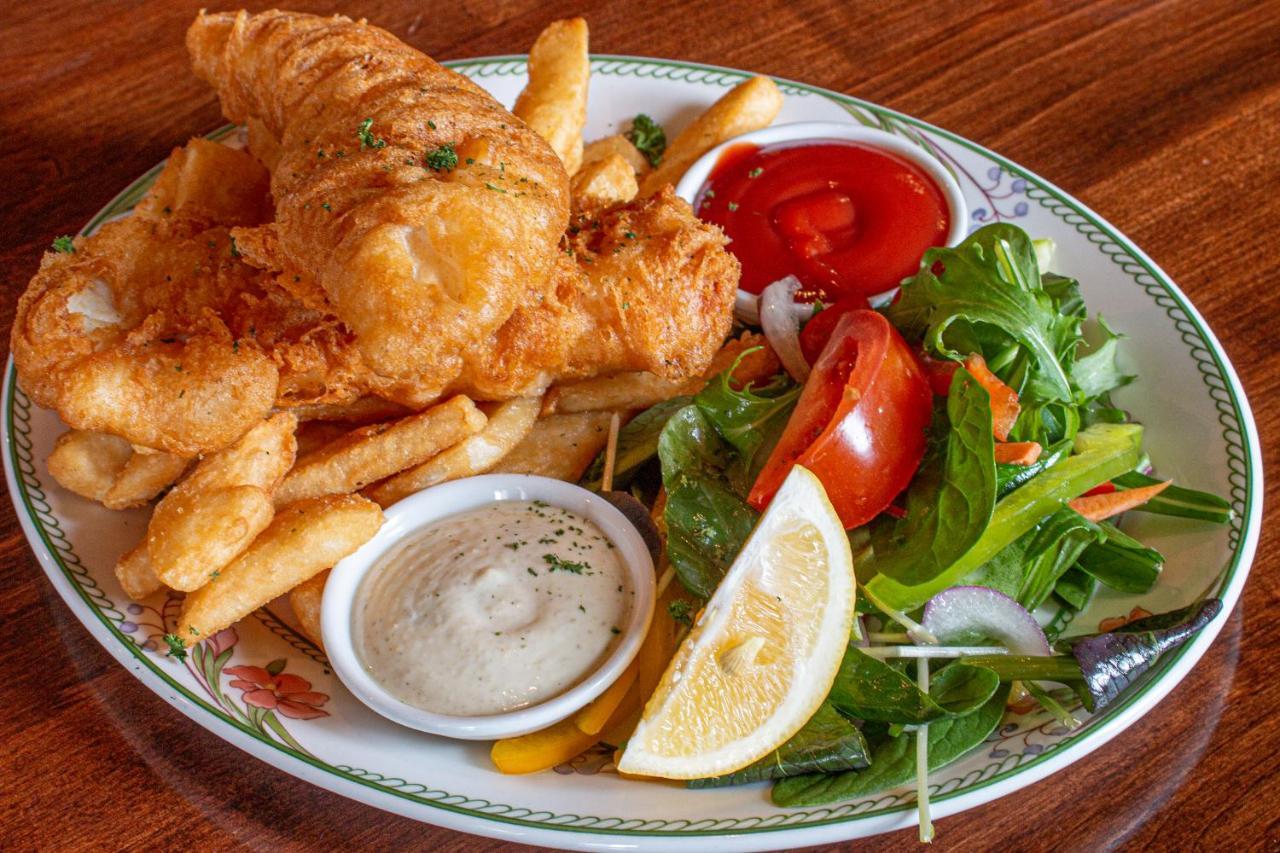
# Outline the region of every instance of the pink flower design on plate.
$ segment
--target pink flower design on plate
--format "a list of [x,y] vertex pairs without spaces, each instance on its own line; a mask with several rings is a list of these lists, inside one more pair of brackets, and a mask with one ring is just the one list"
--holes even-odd
[[263,667],[248,665],[229,667],[224,671],[234,679],[229,684],[243,691],[242,697],[246,704],[267,710],[274,710],[289,718],[300,719],[313,719],[329,715],[319,707],[329,700],[328,695],[312,691],[310,682],[294,674],[282,673],[286,662],[281,658]]

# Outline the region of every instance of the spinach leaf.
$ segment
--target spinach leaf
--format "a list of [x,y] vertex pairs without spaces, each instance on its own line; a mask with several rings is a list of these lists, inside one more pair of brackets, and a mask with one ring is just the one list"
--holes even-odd
[[918,274],[903,284],[899,301],[885,309],[888,317],[907,337],[923,337],[929,349],[940,356],[959,360],[967,355],[948,343],[947,332],[959,320],[969,325],[958,329],[970,334],[982,328],[996,329],[1024,346],[1035,365],[1020,386],[1034,385],[1039,399],[1073,401],[1069,378],[1058,358],[1068,341],[1073,347],[1079,321],[1060,314],[1051,296],[1043,290],[1031,239],[1018,227],[1001,223],[980,228],[955,248],[932,248],[925,253]]
[[735,489],[743,493],[748,492],[774,445],[780,437],[794,408],[802,387],[785,374],[780,374],[759,389],[748,386],[736,391],[730,384],[730,379],[742,357],[753,350],[742,353],[730,369],[717,375],[693,400],[721,436],[736,452],[736,459],[728,470]]
[[[613,485],[615,489],[625,488],[643,465],[656,456],[659,436],[670,417],[693,400],[688,396],[679,396],[656,404],[632,418],[619,432],[616,452]],[[604,466],[603,450],[584,474],[580,484],[587,488],[595,490],[600,489]]]
[[667,551],[669,559],[683,585],[696,596],[709,598],[755,525],[758,515],[730,484],[728,470],[736,458],[732,447],[725,442],[698,405],[687,405],[671,417],[660,434],[658,448],[667,500],[664,516],[668,532]]
[[1076,564],[1079,568],[1107,586],[1125,592],[1139,594],[1149,591],[1158,578],[1164,562],[1163,556],[1157,551],[1146,546],[1121,531],[1112,524],[1103,522],[1100,527],[1106,539],[1102,541],[1091,544],[1081,552]]
[[910,585],[931,579],[964,555],[980,537],[990,521],[996,498],[996,481],[989,395],[963,367],[954,373],[946,404],[947,418],[940,426],[936,419],[929,450],[907,493],[905,518],[895,521],[884,520],[872,528],[873,558],[866,563],[869,569]]
[[908,611],[920,606],[936,593],[965,578],[1060,508],[1062,504],[1099,484],[1136,467],[1141,455],[1142,428],[1135,424],[1120,425],[1095,425],[1077,435],[1075,443],[1076,454],[1060,462],[998,502],[990,522],[979,539],[963,556],[941,572],[920,583],[907,584],[878,573],[865,584],[875,597],[900,610]]
[[[868,796],[909,783],[917,775],[914,733],[895,737],[886,737],[873,742],[870,768],[831,774],[810,774],[785,779],[775,784],[772,794],[774,804],[785,807],[811,806]],[[965,716],[943,719],[928,726],[928,770],[932,772],[945,766],[980,745],[996,728],[1003,718],[1009,688],[1005,686],[997,691],[975,712]]]
[[1110,704],[1139,677],[1150,669],[1164,652],[1181,645],[1205,627],[1221,611],[1222,603],[1217,599],[1209,599],[1181,609],[1135,621],[1111,632],[1064,639],[1057,643],[1057,649],[1069,651],[1078,663],[1083,676],[1083,689],[1077,690],[1087,709],[1094,712]]
[[921,691],[914,681],[901,671],[851,646],[847,651],[827,700],[843,714],[863,720],[900,724],[919,724],[971,713],[987,701],[999,686],[999,678],[989,670],[952,663],[936,673],[928,694]]
[[869,763],[869,750],[863,735],[854,724],[839,713],[828,703],[824,702],[800,731],[772,753],[740,770],[725,776],[688,781],[689,788],[708,788],[781,778],[816,772],[827,773],[867,767]]

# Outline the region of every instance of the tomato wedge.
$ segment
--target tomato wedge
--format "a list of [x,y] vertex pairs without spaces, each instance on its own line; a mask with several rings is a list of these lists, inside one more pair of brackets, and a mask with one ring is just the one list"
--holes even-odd
[[809,364],[813,364],[825,349],[840,318],[852,311],[865,310],[872,306],[862,296],[846,296],[833,302],[814,315],[800,331],[800,353]]
[[892,325],[878,312],[864,309],[849,311],[839,318],[801,393],[797,407],[747,498],[757,510],[766,507],[795,463],[806,466],[818,476],[847,530],[864,524],[886,509],[914,476],[925,450],[925,431],[932,417],[932,390],[912,351]]

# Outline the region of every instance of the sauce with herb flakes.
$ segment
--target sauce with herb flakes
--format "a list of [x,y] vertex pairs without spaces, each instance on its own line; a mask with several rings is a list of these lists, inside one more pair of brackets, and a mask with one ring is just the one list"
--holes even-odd
[[368,674],[400,700],[423,710],[452,715],[486,715],[510,711],[547,700],[567,690],[599,667],[617,644],[636,595],[621,557],[597,525],[577,513],[541,502],[501,501],[434,522],[408,535],[379,561],[358,589],[353,614],[353,643]]
[[741,289],[754,293],[790,274],[797,275],[809,295],[830,301],[843,296],[870,296],[897,286],[902,279],[916,272],[925,249],[945,244],[952,215],[941,188],[922,168],[888,151],[860,143],[824,140],[778,144],[761,148],[745,143],[729,147],[720,157],[697,201],[698,217],[720,226],[731,240],[729,250],[742,262]]

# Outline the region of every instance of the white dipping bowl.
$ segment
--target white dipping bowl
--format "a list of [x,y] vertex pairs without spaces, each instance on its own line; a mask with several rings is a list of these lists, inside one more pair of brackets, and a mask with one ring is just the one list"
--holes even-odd
[[[321,618],[325,651],[337,676],[360,701],[386,718],[413,729],[457,739],[486,740],[526,734],[559,722],[592,701],[617,679],[636,656],[653,615],[656,582],[653,562],[641,535],[620,511],[596,494],[575,485],[539,476],[509,474],[476,476],[439,485],[411,495],[387,509],[383,526],[373,538],[333,568],[324,590]],[[459,716],[435,713],[407,704],[391,694],[366,671],[352,640],[353,605],[361,583],[383,555],[404,537],[433,522],[499,501],[540,501],[575,512],[594,522],[614,545],[636,593],[620,642],[597,669],[566,691],[526,708],[491,715]]]
[[[828,122],[798,122],[775,125],[734,137],[708,151],[687,170],[676,187],[677,194],[697,210],[705,186],[711,173],[726,149],[744,143],[763,148],[789,143],[834,141],[858,143],[893,154],[919,167],[931,177],[943,193],[950,212],[950,227],[945,245],[954,246],[968,235],[968,210],[963,194],[957,181],[938,159],[920,146],[888,132],[854,123]],[[756,323],[758,296],[739,289],[735,309],[740,318],[748,322]],[[869,298],[873,305],[883,302],[896,291],[895,287]]]

